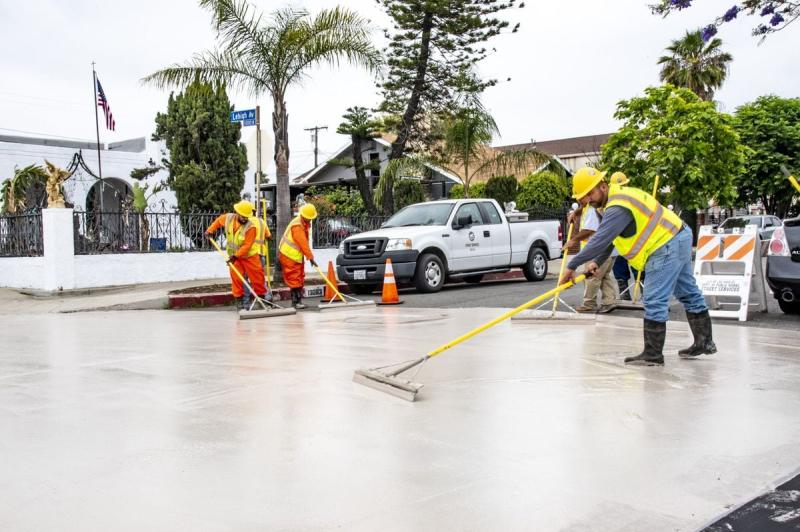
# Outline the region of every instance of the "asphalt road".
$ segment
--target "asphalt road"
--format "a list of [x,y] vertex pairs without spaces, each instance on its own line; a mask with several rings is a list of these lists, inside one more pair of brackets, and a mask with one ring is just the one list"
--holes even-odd
[[[441,292],[433,294],[422,294],[411,288],[400,288],[399,293],[406,306],[429,308],[471,308],[475,307],[494,308],[512,308],[556,287],[556,280],[549,278],[542,282],[534,283],[523,280],[488,281],[476,285],[461,283],[446,285]],[[731,319],[714,318],[715,320],[731,324],[739,324],[743,326],[796,330],[800,327],[800,315],[787,315],[782,313],[773,297],[767,291],[768,313],[751,311],[747,322],[741,322]],[[564,293],[562,298],[572,307],[582,304],[583,287],[575,287]],[[685,321],[685,315],[682,307],[677,300],[672,300],[670,319]],[[641,311],[629,310],[615,310],[614,315],[635,317],[643,315]],[[560,306],[558,310],[567,310]],[[379,296],[377,291],[373,296]],[[552,308],[551,304],[545,308]]]

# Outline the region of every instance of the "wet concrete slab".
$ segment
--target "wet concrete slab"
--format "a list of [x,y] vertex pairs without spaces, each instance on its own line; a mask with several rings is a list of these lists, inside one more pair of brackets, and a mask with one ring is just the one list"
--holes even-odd
[[308,312],[282,318],[238,321],[234,313],[153,311],[4,316],[0,355],[0,530],[346,530],[350,531],[465,530],[698,530],[742,503],[777,486],[800,469],[800,332],[716,325],[719,354],[696,361],[680,361],[675,353],[691,339],[685,324],[669,324],[666,368],[625,368],[620,360],[641,347],[640,321],[603,315],[592,325],[557,322],[507,322],[428,362],[416,377],[426,385],[412,404],[350,382],[354,369],[415,358],[498,314],[497,309],[420,309],[395,307],[325,314]]

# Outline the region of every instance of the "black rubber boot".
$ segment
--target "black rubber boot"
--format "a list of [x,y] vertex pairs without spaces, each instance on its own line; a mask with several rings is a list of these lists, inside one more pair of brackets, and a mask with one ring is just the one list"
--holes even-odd
[[624,359],[625,364],[647,366],[664,365],[664,360],[662,352],[666,334],[666,322],[660,322],[644,319],[643,331],[644,341],[644,349],[642,353],[633,357],[628,357]]
[[306,305],[302,303],[302,288],[294,288],[291,290],[292,302],[292,306],[296,309],[305,309]]
[[617,280],[620,297],[618,298],[621,300],[631,301],[631,297],[630,290],[628,290],[628,284],[627,280]]
[[712,354],[716,353],[717,349],[712,337],[712,324],[710,316],[707,310],[699,313],[686,312],[688,322],[692,331],[694,339],[694,343],[689,347],[679,351],[679,357],[686,359],[692,359],[704,354]]
[[236,309],[239,310],[246,310],[248,307],[248,300],[247,296],[243,296],[236,299]]

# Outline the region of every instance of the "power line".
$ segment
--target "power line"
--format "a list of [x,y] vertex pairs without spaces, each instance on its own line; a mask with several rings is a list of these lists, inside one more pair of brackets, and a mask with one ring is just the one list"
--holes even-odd
[[43,135],[52,138],[57,138],[67,140],[71,140],[90,143],[92,143],[95,141],[80,138],[63,136],[53,134],[49,133],[37,132],[0,127],[0,130],[13,132],[30,134],[35,135]]

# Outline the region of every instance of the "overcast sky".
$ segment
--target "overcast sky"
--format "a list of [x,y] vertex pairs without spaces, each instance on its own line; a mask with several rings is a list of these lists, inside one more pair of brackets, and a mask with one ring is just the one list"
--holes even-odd
[[[91,66],[93,60],[116,119],[116,132],[105,131],[101,122],[101,141],[110,142],[153,134],[155,113],[165,110],[168,92],[140,85],[140,78],[160,68],[187,59],[195,52],[211,48],[215,40],[208,14],[193,0],[138,0],[134,2],[105,2],[86,0],[0,0],[0,134],[17,134],[94,140],[95,132]],[[509,144],[611,132],[617,127],[612,115],[617,101],[641,94],[646,86],[658,84],[657,60],[671,40],[709,21],[732,5],[732,0],[696,2],[700,5],[663,19],[649,13],[648,0],[529,0],[525,8],[509,11],[505,16],[522,24],[520,31],[490,41],[496,52],[479,66],[482,75],[505,80],[487,91],[483,100],[498,122],[502,136],[494,144]],[[329,129],[319,135],[321,158],[344,145],[348,139],[334,132],[346,108],[353,105],[374,106],[380,100],[372,78],[357,70],[345,66],[334,71],[324,68],[313,72],[304,85],[288,93],[292,176],[313,167],[312,145],[307,127],[326,124]],[[800,71],[796,62],[800,45],[800,22],[758,44],[750,34],[754,17],[741,17],[720,30],[725,50],[734,56],[728,80],[717,96],[726,112],[767,92],[790,98],[800,96]],[[340,2],[373,21],[376,44],[382,42],[381,28],[388,22],[374,0],[351,0]],[[264,0],[253,3],[264,12],[286,4],[315,11],[333,5],[332,1],[312,0],[279,3]],[[269,114],[272,99],[266,94],[258,100],[232,92],[231,99],[238,110],[260,105]],[[243,140],[252,135],[253,128],[244,129]],[[272,163],[266,170],[274,175]]]

